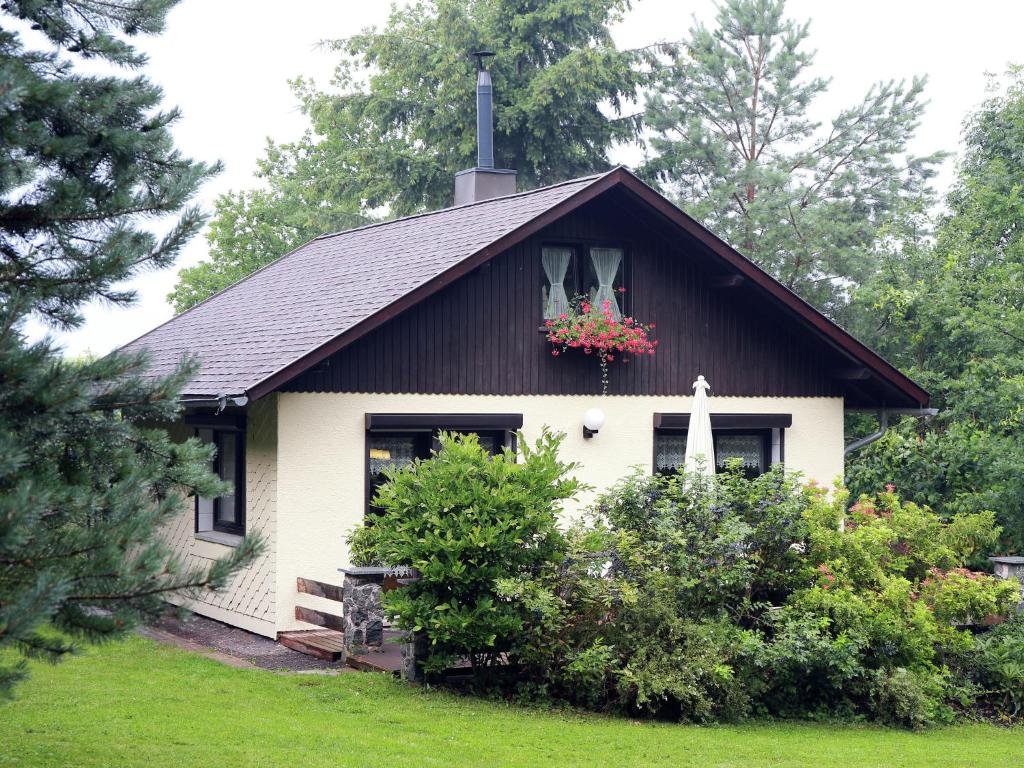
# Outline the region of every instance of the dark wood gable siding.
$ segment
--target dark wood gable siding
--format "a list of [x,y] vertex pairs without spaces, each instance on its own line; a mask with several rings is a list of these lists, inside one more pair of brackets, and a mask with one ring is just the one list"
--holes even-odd
[[627,248],[627,309],[640,320],[657,324],[658,354],[610,367],[610,394],[690,394],[695,375],[703,373],[719,396],[827,396],[840,394],[829,374],[844,363],[836,353],[778,308],[744,288],[716,287],[703,255],[692,242],[670,235],[654,217],[644,213],[622,197],[610,196],[592,202],[373,331],[282,387],[285,391],[477,394],[599,394],[600,376],[597,361],[575,350],[556,358],[541,331],[543,271],[540,258],[542,243],[553,241],[606,241]]

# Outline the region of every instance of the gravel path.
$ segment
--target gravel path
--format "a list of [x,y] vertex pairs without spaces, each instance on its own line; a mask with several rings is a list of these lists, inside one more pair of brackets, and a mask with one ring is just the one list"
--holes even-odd
[[340,662],[329,662],[310,657],[287,648],[268,638],[194,614],[183,621],[170,614],[140,630],[142,634],[155,640],[200,653],[232,666],[255,668],[278,671],[334,673],[353,670]]

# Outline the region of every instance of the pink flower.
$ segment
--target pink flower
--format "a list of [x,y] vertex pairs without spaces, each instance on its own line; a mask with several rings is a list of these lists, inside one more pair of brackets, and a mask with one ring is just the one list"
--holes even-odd
[[552,354],[553,357],[557,357],[559,355],[559,351],[557,350],[552,350],[551,354]]

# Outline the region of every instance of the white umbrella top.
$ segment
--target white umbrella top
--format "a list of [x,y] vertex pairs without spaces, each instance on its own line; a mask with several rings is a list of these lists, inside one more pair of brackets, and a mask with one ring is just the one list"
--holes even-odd
[[707,475],[715,475],[715,461],[713,440],[707,391],[710,387],[703,375],[699,375],[693,385],[695,392],[693,405],[689,419],[684,464],[687,473],[697,473]]

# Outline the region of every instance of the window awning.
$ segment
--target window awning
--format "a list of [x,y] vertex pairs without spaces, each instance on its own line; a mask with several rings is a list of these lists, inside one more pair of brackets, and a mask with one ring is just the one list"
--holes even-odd
[[523,424],[523,415],[519,413],[449,413],[445,414],[431,413],[366,413],[365,418],[366,430],[481,430],[485,429],[502,430],[520,430]]
[[[711,418],[712,429],[752,429],[789,428],[792,424],[792,414],[784,413],[712,413]],[[675,429],[684,430],[688,428],[690,413],[654,413],[654,428],[659,429]]]

